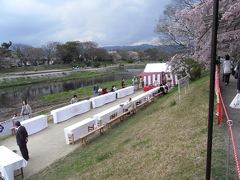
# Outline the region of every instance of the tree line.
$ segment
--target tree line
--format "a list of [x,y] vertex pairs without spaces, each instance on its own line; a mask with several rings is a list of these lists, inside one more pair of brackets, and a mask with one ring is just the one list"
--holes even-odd
[[29,45],[9,43],[3,42],[0,48],[0,65],[6,64],[10,66],[22,66],[48,64],[48,65],[55,64],[70,64],[74,66],[78,66],[85,67],[87,66],[98,67],[103,64],[109,64],[116,63],[120,61],[126,61],[130,63],[137,61],[164,61],[170,57],[171,53],[166,52],[158,48],[138,49],[126,49],[108,50],[102,47],[99,47],[97,43],[92,41],[85,42],[75,41],[69,41],[64,43],[56,42],[49,42],[44,45],[40,47],[34,47]]

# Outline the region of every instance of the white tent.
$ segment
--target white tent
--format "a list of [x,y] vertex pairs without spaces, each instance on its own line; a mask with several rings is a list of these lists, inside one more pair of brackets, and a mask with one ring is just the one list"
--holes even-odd
[[144,70],[144,72],[149,73],[165,72],[169,72],[169,65],[166,63],[150,63],[148,64],[147,64]]
[[172,86],[176,84],[177,84],[177,80],[175,75],[171,72],[171,67],[166,63],[151,63],[147,64],[144,70],[139,76],[143,76],[144,86],[150,86],[154,84],[163,84],[167,82]]

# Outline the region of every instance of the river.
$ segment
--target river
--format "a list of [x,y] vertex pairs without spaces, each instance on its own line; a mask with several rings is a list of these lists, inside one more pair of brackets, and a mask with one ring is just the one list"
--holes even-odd
[[82,87],[92,85],[96,83],[100,83],[110,81],[119,80],[119,82],[122,78],[127,79],[131,79],[135,75],[141,72],[143,69],[130,69],[126,72],[112,74],[107,76],[103,76],[91,78],[75,80],[59,82],[53,82],[33,84],[32,85],[18,86],[8,88],[0,89],[0,121],[5,120],[11,117],[15,113],[20,113],[21,105],[23,99],[27,99],[29,104],[32,106],[33,110],[37,109],[41,106],[45,106],[39,101],[39,97],[54,93],[62,92],[76,89]]

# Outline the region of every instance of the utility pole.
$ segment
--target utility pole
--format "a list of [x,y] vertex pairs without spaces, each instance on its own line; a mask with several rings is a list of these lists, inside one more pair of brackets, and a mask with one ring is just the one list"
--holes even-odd
[[211,167],[212,147],[212,142],[213,124],[214,104],[214,99],[215,79],[216,58],[217,44],[217,40],[218,20],[218,16],[219,0],[213,0],[213,20],[212,33],[211,52],[211,63],[210,78],[210,82],[209,101],[208,122],[208,132],[207,147],[207,151],[206,170],[205,180],[210,180],[211,176]]

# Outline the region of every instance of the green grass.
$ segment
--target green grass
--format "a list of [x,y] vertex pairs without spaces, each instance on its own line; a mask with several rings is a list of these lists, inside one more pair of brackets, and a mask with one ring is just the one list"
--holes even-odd
[[1,73],[18,72],[20,72],[35,71],[37,69],[38,71],[45,70],[63,69],[70,69],[73,67],[69,64],[55,64],[53,65],[43,65],[33,66],[17,67],[12,67],[8,69],[0,69],[1,71]]
[[[65,92],[51,94],[44,96],[41,97],[41,100],[48,102],[58,101],[60,100],[69,99],[69,102],[72,96],[76,94],[78,97],[78,99],[82,99],[93,95],[93,86],[84,86],[86,87],[78,88],[78,89]],[[106,87],[109,91],[111,89],[112,85],[115,85],[119,90],[120,86],[120,81],[108,81],[110,82],[99,83],[99,87],[102,88]],[[125,80],[126,87],[127,85],[128,87],[131,83],[131,80]]]
[[[34,180],[39,179],[67,179],[71,180],[76,179],[154,179],[169,179],[173,180],[186,179],[204,179],[205,175],[206,144],[207,130],[208,94],[208,78],[205,77],[191,84],[189,92],[186,96],[182,96],[181,101],[178,101],[177,91],[175,90],[165,96],[160,98],[125,121],[114,125],[113,128],[105,132],[105,135],[92,139],[87,146],[79,146],[75,151],[63,158],[57,161],[39,173],[29,178]],[[224,154],[222,147],[222,142],[220,137],[220,128],[216,134],[214,134],[213,165],[213,179],[223,179],[223,169],[224,165],[222,161]]]

